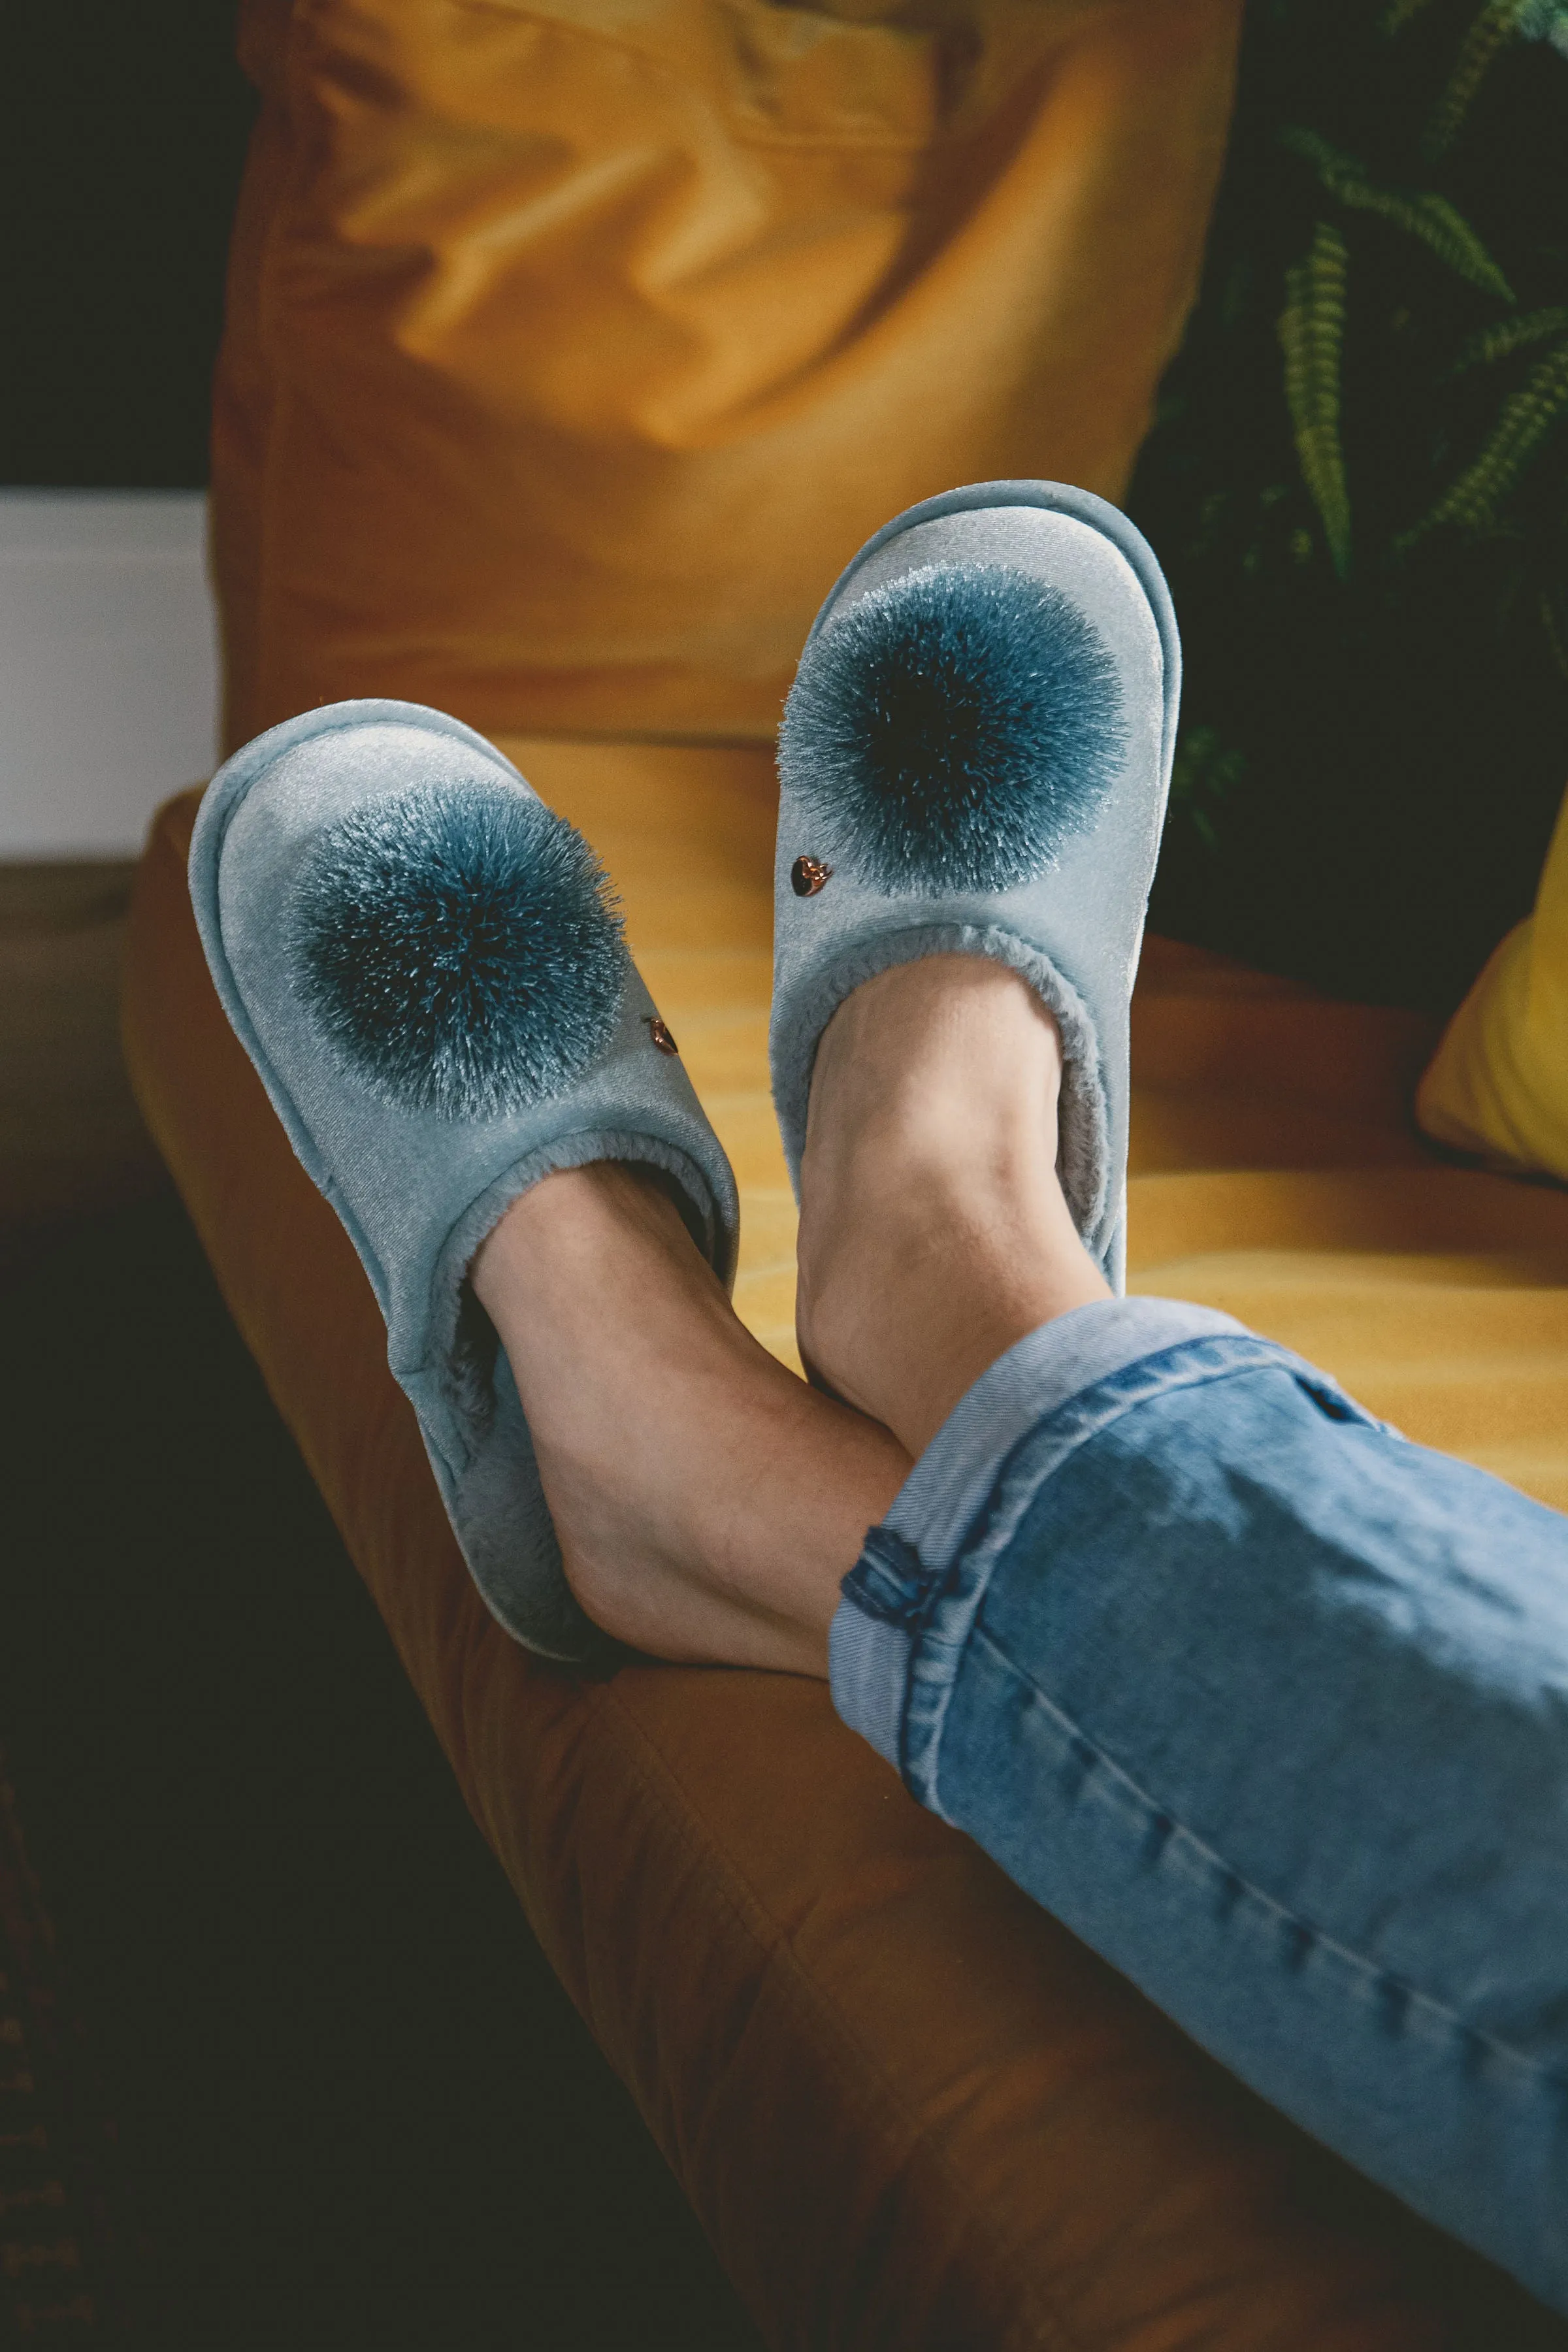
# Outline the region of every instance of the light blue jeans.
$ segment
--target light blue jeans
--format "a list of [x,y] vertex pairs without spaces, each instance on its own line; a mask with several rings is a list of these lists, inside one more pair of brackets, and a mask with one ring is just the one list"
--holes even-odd
[[1024,1339],[960,1401],[847,1578],[831,1640],[837,1710],[893,1763],[920,1801],[972,1834],[1012,1876],[1255,2090],[1411,2205],[1568,2310],[1568,1520],[1475,1469],[1404,1441],[1302,1360],[1211,1310],[1146,1298],[1087,1306]]

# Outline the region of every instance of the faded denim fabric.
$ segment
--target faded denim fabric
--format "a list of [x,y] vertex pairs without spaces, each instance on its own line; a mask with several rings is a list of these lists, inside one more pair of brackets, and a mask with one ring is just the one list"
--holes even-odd
[[1256,2090],[1408,2203],[1568,2310],[1568,1520],[1476,1469],[1413,1444],[1364,1413],[1323,1374],[1226,1318],[1148,1299],[1089,1306],[1030,1336],[983,1376],[940,1432],[847,1581],[832,1639],[838,1711],[896,1763],[915,1796],[973,1835],[1013,1877]]

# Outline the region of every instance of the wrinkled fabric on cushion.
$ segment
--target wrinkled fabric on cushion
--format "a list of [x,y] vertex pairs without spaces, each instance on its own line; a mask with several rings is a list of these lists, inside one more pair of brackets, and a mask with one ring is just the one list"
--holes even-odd
[[811,616],[844,562],[889,515],[959,480],[1044,476],[1120,495],[1194,291],[1226,129],[1239,0],[959,0],[813,8],[724,0],[249,0],[241,50],[263,101],[237,223],[214,422],[215,558],[226,626],[230,745],[320,700],[380,694],[436,703],[489,734],[510,730],[769,738]]

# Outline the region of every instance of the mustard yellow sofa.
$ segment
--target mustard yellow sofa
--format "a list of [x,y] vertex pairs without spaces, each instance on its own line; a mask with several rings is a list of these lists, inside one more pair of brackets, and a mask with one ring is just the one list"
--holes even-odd
[[[790,1677],[637,1665],[584,1683],[517,1649],[482,1608],[454,1547],[363,1275],[332,1214],[302,1174],[209,989],[184,892],[191,796],[163,812],[140,874],[127,976],[128,1044],[137,1090],[240,1326],[385,1619],[468,1799],[553,1965],[626,2083],[768,2342],[798,2352],[1115,2347],[1115,2352],[1426,2352],[1568,2345],[1565,2329],[1404,2217],[1235,2085],[958,1835],[917,1808],[884,1764],[836,1720],[822,1686]],[[1219,1303],[1314,1356],[1404,1426],[1568,1503],[1568,1196],[1439,1163],[1414,1138],[1405,1105],[1430,1036],[1412,1016],[1338,1004],[1153,940],[1136,1003],[1132,1284]],[[789,1202],[764,1089],[772,773],[763,753],[522,745],[539,787],[582,826],[621,880],[635,947],[741,1176],[745,1245],[738,1297],[761,1331],[787,1346]]]
[[[1228,107],[1235,0],[1005,0],[789,9],[755,0],[250,0],[244,52],[265,99],[237,236],[215,435],[215,529],[235,739],[309,702],[362,691],[433,698],[491,733],[595,845],[626,898],[632,944],[738,1171],[744,1211],[739,1309],[787,1358],[794,1215],[765,1094],[773,716],[814,604],[858,540],[904,501],[963,478],[1040,472],[1119,492],[1192,291]],[[519,1650],[482,1609],[454,1546],[353,1250],[298,1165],[210,991],[184,893],[191,794],[158,819],[138,879],[126,977],[126,1045],[138,1095],[244,1334],[384,1618],[468,1801],[554,1967],[626,2084],[768,2342],[794,2352],[1475,2352],[1568,2345],[1568,2329],[1397,2210],[1237,2087],[955,1833],[917,1808],[811,1681],[646,1664],[584,1680]],[[1135,1003],[1131,1283],[1224,1306],[1323,1362],[1380,1413],[1568,1506],[1568,1195],[1447,1162],[1415,1136],[1408,1103],[1434,1037],[1419,1017],[1345,1004],[1156,940]]]

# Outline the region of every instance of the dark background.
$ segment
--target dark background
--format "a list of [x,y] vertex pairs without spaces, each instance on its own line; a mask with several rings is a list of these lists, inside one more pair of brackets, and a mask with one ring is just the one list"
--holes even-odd
[[32,1858],[56,1925],[67,2020],[81,2029],[73,2083],[81,2204],[101,2210],[89,2280],[116,2318],[91,2341],[156,2352],[760,2352],[760,2346],[637,2113],[539,1953],[510,1889],[472,1822],[381,1623],[226,1311],[178,1203],[166,1194],[83,1222],[0,1292],[9,1390],[0,1422],[0,1729]]
[[[1447,1018],[1504,934],[1530,911],[1568,771],[1568,61],[1541,37],[1541,12],[1496,40],[1504,13],[1479,0],[1435,0],[1397,11],[1377,0],[1248,0],[1234,127],[1206,246],[1202,289],[1135,470],[1128,506],[1160,556],[1181,622],[1184,712],[1150,926],[1350,999],[1402,1005]],[[1434,203],[1485,250],[1507,290],[1479,287],[1409,225]],[[1342,247],[1336,292],[1309,299],[1317,360],[1290,383],[1304,316],[1299,273],[1324,234]],[[1304,459],[1307,436],[1335,445],[1348,530],[1338,559]],[[1434,150],[1430,131],[1457,80],[1471,91],[1458,131]],[[1510,415],[1536,418],[1521,463],[1503,462]],[[1542,335],[1515,343],[1511,331],[1532,317]]]
[[0,7],[0,198],[7,228],[0,249],[0,314],[7,320],[0,393],[0,481],[12,487],[199,488],[206,484],[208,386],[221,324],[225,248],[256,99],[234,60],[234,7],[224,0],[4,0]]

